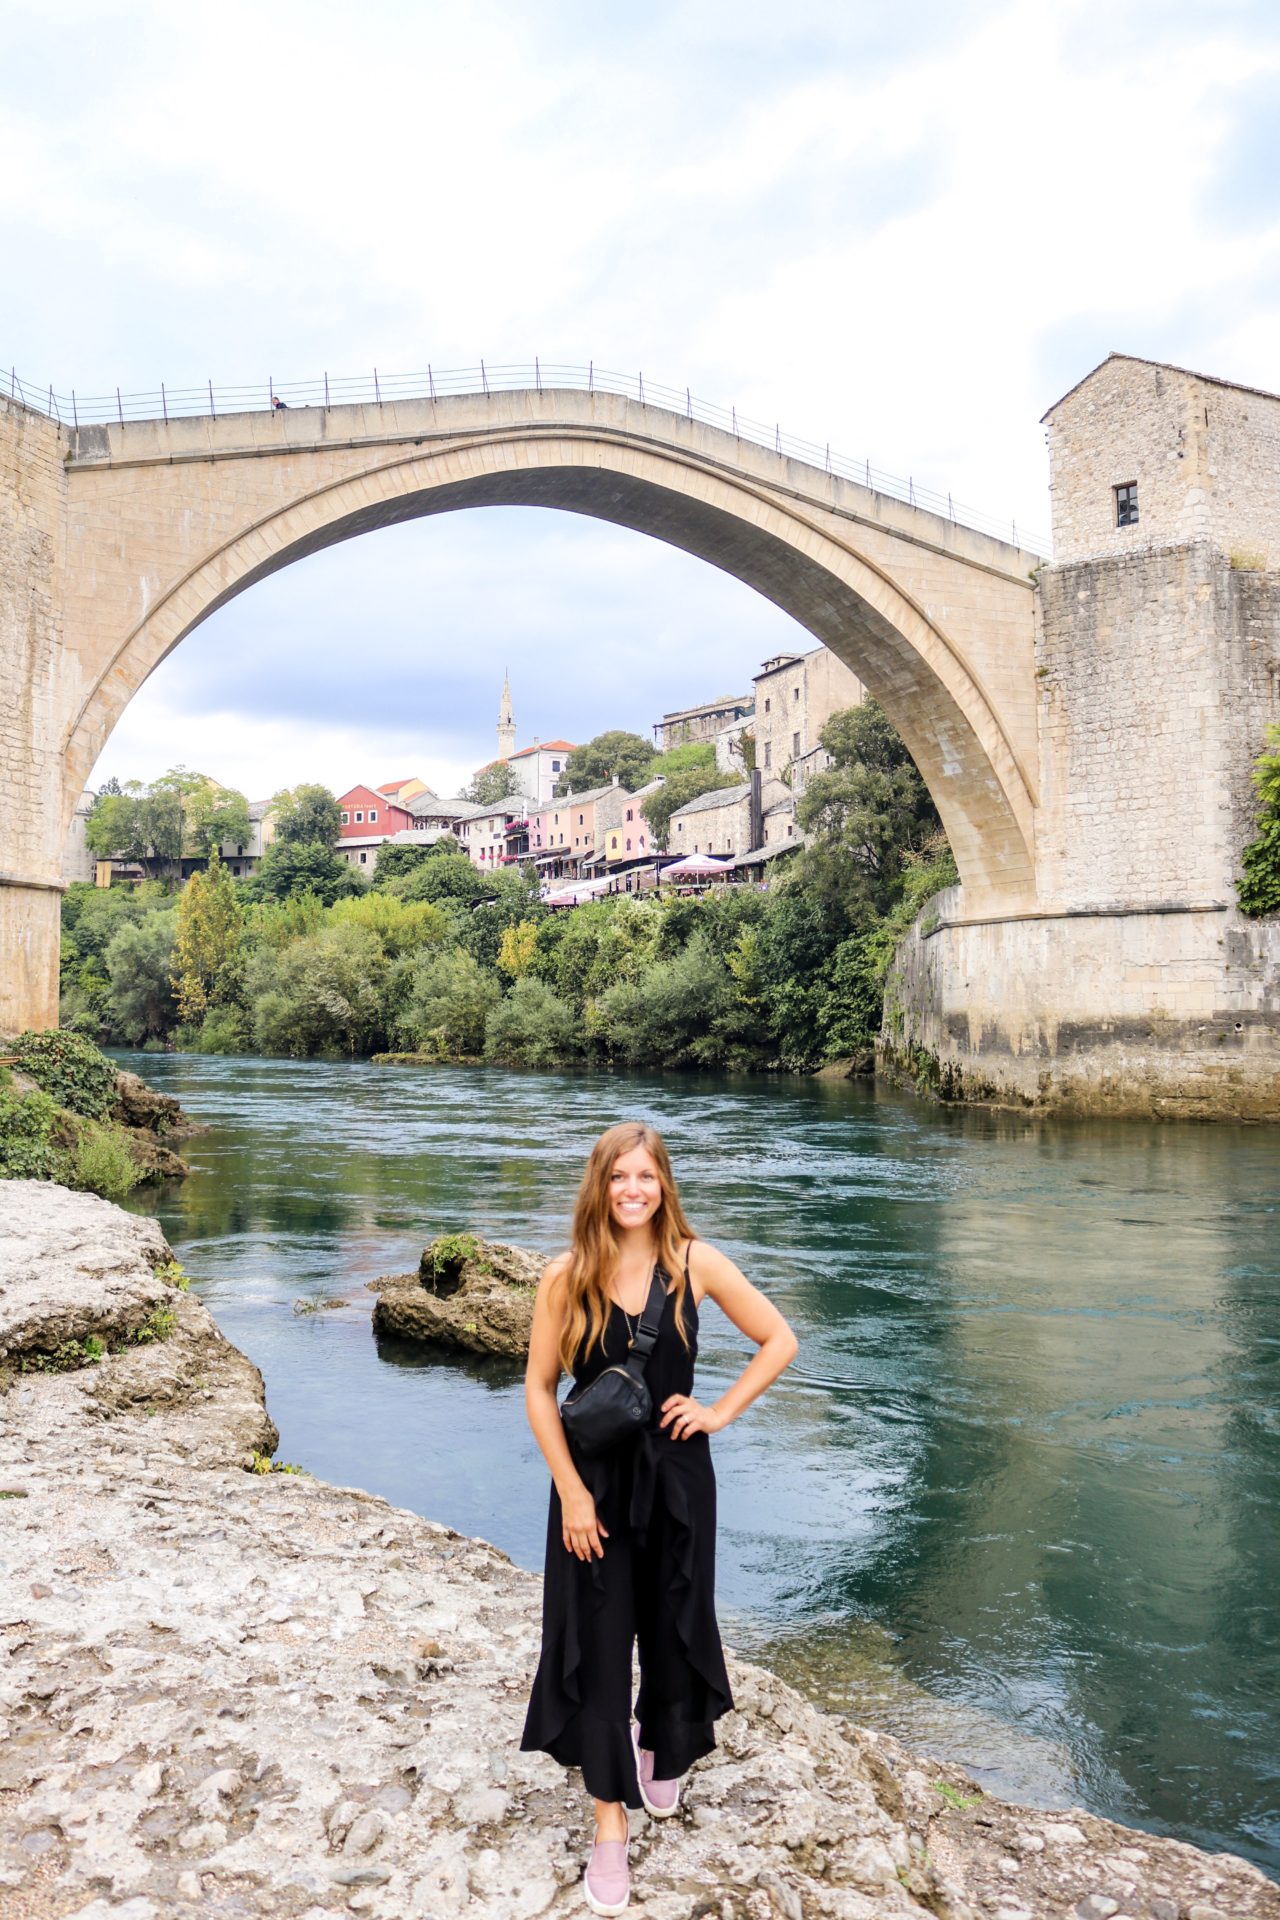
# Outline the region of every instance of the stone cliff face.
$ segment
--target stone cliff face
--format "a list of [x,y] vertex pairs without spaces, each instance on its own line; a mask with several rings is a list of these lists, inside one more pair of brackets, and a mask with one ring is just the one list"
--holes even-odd
[[[0,1335],[6,1392],[0,1404],[0,1625],[8,1656],[0,1675],[0,1913],[8,1920],[171,1920],[171,1916],[472,1916],[482,1920],[578,1911],[591,1808],[576,1775],[516,1749],[538,1640],[540,1584],[495,1550],[357,1491],[290,1474],[242,1471],[276,1444],[257,1372],[224,1338],[179,1278],[156,1224],[46,1183],[0,1183]],[[721,1723],[721,1747],[692,1773],[680,1817],[660,1826],[633,1816],[634,1913],[656,1920],[865,1920],[930,1912],[945,1920],[1027,1920],[1043,1914],[1086,1920],[1219,1920],[1223,1916],[1280,1916],[1280,1891],[1244,1862],[1140,1835],[1079,1813],[1038,1815],[982,1798],[963,1775],[817,1710],[768,1673],[732,1660],[736,1711]]]

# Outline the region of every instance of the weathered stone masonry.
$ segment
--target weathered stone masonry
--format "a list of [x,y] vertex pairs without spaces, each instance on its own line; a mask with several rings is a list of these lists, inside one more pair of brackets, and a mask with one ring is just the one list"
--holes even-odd
[[[1006,917],[975,915],[959,891],[935,900],[900,953],[885,1014],[884,1055],[954,1097],[988,1097],[1090,1111],[1280,1119],[1280,926],[1243,920],[1235,905],[1241,850],[1253,834],[1257,807],[1250,771],[1280,704],[1280,400],[1144,362],[1112,359],[1049,414],[1057,563],[1039,574],[1036,662],[1039,747],[1035,910]],[[1138,525],[1116,527],[1114,488],[1137,482]]]
[[65,518],[64,450],[57,427],[41,415],[0,396],[0,822],[0,999],[13,998],[31,1013],[30,1026],[55,1025],[57,1020],[57,977],[47,967],[50,942],[56,955],[61,888],[63,764],[56,722],[65,660],[61,650],[61,535]]

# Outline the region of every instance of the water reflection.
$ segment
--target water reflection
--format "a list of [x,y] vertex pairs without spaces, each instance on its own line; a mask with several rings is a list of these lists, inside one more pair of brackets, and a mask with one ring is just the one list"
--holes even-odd
[[[527,1566],[541,1561],[547,1475],[524,1422],[518,1369],[437,1358],[369,1337],[367,1279],[411,1267],[432,1234],[462,1226],[550,1251],[564,1242],[578,1170],[594,1134],[625,1112],[653,1120],[668,1135],[692,1218],[774,1296],[799,1332],[802,1356],[779,1389],[715,1442],[721,1489],[720,1591],[729,1635],[828,1701],[968,1761],[999,1790],[1052,1803],[1070,1800],[1280,1864],[1275,1812],[1280,1474],[1277,1464],[1280,1138],[1260,1130],[1043,1125],[1021,1116],[935,1111],[843,1083],[540,1076],[170,1057],[135,1062],[214,1127],[190,1146],[194,1176],[152,1202],[227,1332],[262,1365],[285,1456],[491,1539]],[[743,1340],[712,1306],[705,1311],[699,1385],[710,1399],[743,1363]],[[347,1298],[342,1311],[296,1316],[293,1300]]]

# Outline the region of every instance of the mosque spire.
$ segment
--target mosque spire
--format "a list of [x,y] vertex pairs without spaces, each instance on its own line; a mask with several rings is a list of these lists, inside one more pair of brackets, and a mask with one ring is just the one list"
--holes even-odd
[[498,757],[502,760],[508,759],[515,750],[517,734],[513,711],[508,672],[504,667],[504,677],[497,728],[498,744]]

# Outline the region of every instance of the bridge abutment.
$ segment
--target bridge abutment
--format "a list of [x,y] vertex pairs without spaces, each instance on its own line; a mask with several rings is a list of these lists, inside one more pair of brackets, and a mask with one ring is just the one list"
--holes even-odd
[[0,1033],[57,1025],[62,842],[63,758],[60,749],[62,698],[74,666],[64,653],[61,572],[65,523],[64,447],[55,421],[0,396],[0,734]]
[[1125,913],[1096,910],[1004,920],[966,920],[961,888],[933,900],[896,954],[888,985],[879,1060],[886,1074],[944,1099],[1111,1117],[1280,1120],[1280,923],[1245,920],[1234,907],[1207,911],[1146,909]]

